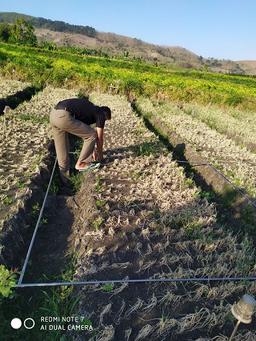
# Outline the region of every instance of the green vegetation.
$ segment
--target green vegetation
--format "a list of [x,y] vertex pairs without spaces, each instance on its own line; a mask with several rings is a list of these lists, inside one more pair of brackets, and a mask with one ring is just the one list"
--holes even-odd
[[55,173],[53,177],[52,184],[51,184],[49,192],[52,194],[57,194],[61,188],[61,181],[59,175],[58,175]]
[[26,186],[26,184],[24,182],[20,181],[17,183],[17,187],[20,189],[24,189]]
[[114,288],[114,284],[112,283],[108,283],[102,286],[102,290],[106,292],[112,292]]
[[97,230],[101,227],[102,223],[103,225],[104,220],[103,218],[99,216],[99,217],[95,219],[92,223],[92,225],[96,231]]
[[143,172],[139,171],[132,171],[127,174],[131,177],[132,180],[136,181],[141,177],[143,176]]
[[10,271],[7,269],[6,269],[4,265],[0,265],[0,304],[1,302],[1,296],[5,297],[9,297],[12,296],[12,292],[13,288],[16,284],[16,276],[15,272]]
[[49,123],[49,118],[44,116],[40,116],[25,114],[20,114],[18,115],[19,119],[20,119],[24,121],[30,121],[34,123],[47,124]]
[[38,214],[40,210],[40,206],[39,203],[36,203],[32,206],[31,211],[31,215],[33,218],[37,217]]
[[96,177],[95,190],[98,194],[99,193],[103,191],[103,188],[102,181],[101,177],[97,175]]
[[[68,340],[61,330],[49,330],[39,331],[41,316],[70,316],[77,310],[77,306],[79,299],[79,295],[73,296],[74,287],[70,286],[61,286],[56,288],[51,288],[43,290],[36,289],[36,294],[33,293],[33,289],[24,289],[27,291],[16,292],[7,298],[0,299],[1,308],[0,311],[0,317],[2,322],[0,328],[1,338],[4,340],[40,340],[42,339],[51,341]],[[28,331],[24,327],[16,331],[14,336],[10,323],[13,317],[18,317],[22,318],[29,316],[35,320],[35,328]],[[73,266],[73,262],[70,262],[67,269],[63,271],[61,278],[44,278],[43,280],[48,282],[56,280],[70,281],[73,280],[73,275],[74,271]],[[9,295],[11,288],[15,283],[13,277],[9,277],[8,281],[9,281],[2,291],[2,284],[7,277],[5,269],[4,273],[0,267],[0,276],[1,280],[0,285],[0,294]]]
[[78,191],[80,189],[82,182],[82,174],[74,174],[70,176],[70,182],[72,187],[74,191]]
[[214,200],[215,199],[215,195],[214,192],[207,191],[203,191],[203,190],[199,192],[198,191],[198,196],[201,198],[205,198],[210,202]]
[[136,156],[144,156],[155,155],[159,155],[159,143],[143,142],[145,143],[143,143],[139,145],[135,145],[134,148],[134,152]]
[[193,188],[195,185],[194,180],[191,178],[187,178],[185,181],[186,185],[190,188]]
[[42,218],[41,221],[42,226],[43,225],[47,225],[48,223],[48,218],[44,217],[46,218]]
[[11,205],[13,203],[13,199],[10,197],[6,196],[3,200],[3,203],[6,205]]
[[101,208],[105,206],[106,205],[106,201],[104,200],[97,199],[96,202],[96,206],[99,208]]
[[177,69],[154,65],[139,60],[119,59],[114,58],[84,55],[79,49],[72,48],[64,50],[58,49],[50,50],[46,48],[16,45],[4,43],[0,43],[0,62],[2,75],[15,75],[21,79],[40,84],[51,83],[56,86],[71,85],[77,85],[87,91],[97,88],[105,91],[114,86],[118,93],[149,96],[161,100],[169,99],[176,101],[218,104],[246,109],[256,109],[256,95],[255,91],[256,79],[248,76],[228,75],[193,70]]
[[15,22],[16,23],[12,24],[0,23],[0,40],[6,42],[21,44],[24,44],[34,46],[37,44],[37,39],[34,33],[34,29],[32,25],[28,22],[22,18],[18,18]]
[[189,222],[186,226],[185,224],[185,231],[186,235],[190,240],[197,239],[202,239],[203,237],[203,231],[202,233],[203,224],[201,222],[197,221],[191,221],[193,222]]

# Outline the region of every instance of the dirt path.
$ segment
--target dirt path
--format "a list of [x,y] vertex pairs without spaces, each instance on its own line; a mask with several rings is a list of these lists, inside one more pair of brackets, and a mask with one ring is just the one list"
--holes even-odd
[[60,195],[53,195],[48,197],[48,201],[43,220],[43,223],[40,228],[37,235],[35,244],[32,250],[30,266],[24,278],[24,282],[32,282],[53,281],[53,278],[60,279],[62,271],[64,270],[69,260],[69,255],[68,251],[69,247],[68,242],[68,238],[71,232],[72,224],[74,219],[73,216],[73,208],[74,202],[72,197],[67,197]]

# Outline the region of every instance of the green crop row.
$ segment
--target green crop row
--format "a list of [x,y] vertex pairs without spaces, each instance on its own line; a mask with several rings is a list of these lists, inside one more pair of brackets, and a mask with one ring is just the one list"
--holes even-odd
[[86,86],[89,90],[99,88],[106,91],[110,86],[118,93],[132,93],[136,95],[144,95],[161,99],[169,99],[173,101],[195,102],[204,104],[211,103],[233,106],[244,109],[256,109],[255,77],[217,74],[193,70],[170,69],[165,66],[156,66],[142,61],[94,56],[85,56],[65,51],[57,50],[51,51],[41,48],[21,46],[0,43],[0,62],[2,74],[13,77],[13,75],[22,80],[26,80],[41,84],[50,83],[56,86],[65,86],[70,87],[75,85]]

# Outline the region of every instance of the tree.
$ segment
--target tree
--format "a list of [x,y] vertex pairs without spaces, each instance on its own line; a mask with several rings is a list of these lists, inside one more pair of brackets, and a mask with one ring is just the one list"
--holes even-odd
[[0,23],[0,40],[5,42],[9,42],[8,41],[11,35],[11,25],[10,25],[6,23]]
[[50,50],[57,50],[57,46],[54,42],[48,41],[43,41],[40,46],[43,48]]
[[37,44],[37,39],[34,33],[34,27],[28,22],[22,18],[20,18],[16,20],[16,22],[12,25],[11,30],[11,34],[10,41],[17,43],[23,44],[34,45],[33,46]]

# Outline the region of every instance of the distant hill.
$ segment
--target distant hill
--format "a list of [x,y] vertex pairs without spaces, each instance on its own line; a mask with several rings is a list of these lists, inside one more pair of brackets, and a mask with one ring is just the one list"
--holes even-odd
[[154,45],[135,38],[131,38],[113,33],[98,32],[95,28],[89,26],[73,25],[60,21],[56,21],[43,18],[39,18],[23,14],[8,12],[0,12],[0,22],[14,23],[16,19],[21,17],[30,22],[35,28],[35,32],[39,41],[52,41],[58,45],[75,46],[94,49],[99,49],[111,55],[117,55],[133,57],[139,57],[156,63],[160,63],[176,65],[180,67],[202,69],[202,68],[217,72],[241,74],[256,74],[256,61],[243,61],[219,60],[212,58],[206,59],[182,47],[173,47]]
[[23,14],[21,14],[13,12],[0,12],[0,22],[4,22],[13,23],[19,18],[23,18],[27,21],[28,21],[35,27],[39,28],[43,28],[55,31],[64,32],[77,33],[86,35],[92,37],[96,36],[96,30],[93,28],[89,26],[73,25],[66,23],[62,21],[54,21],[52,20],[39,17],[35,17]]

